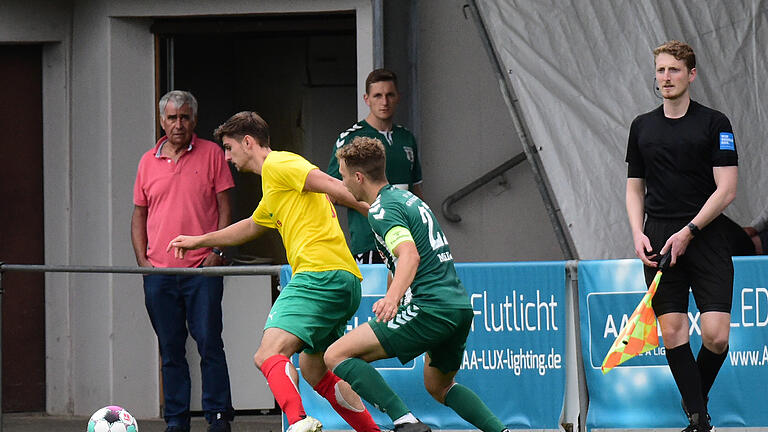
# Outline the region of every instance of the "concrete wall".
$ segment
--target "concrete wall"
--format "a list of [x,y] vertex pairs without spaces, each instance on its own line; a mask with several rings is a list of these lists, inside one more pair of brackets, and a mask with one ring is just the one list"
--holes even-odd
[[[230,0],[217,2],[193,0],[187,2],[96,0],[53,2],[41,0],[10,0],[0,3],[0,43],[43,43],[45,214],[46,264],[133,266],[134,260],[129,234],[132,188],[137,160],[154,140],[154,44],[148,28],[153,17],[337,10],[357,10],[358,95],[364,92],[363,80],[381,53],[374,51],[372,10],[378,3],[367,0],[265,1]],[[474,24],[463,16],[461,0],[441,2],[405,2],[407,18],[385,26],[385,32],[413,32],[397,41],[407,49],[394,51],[392,59],[406,65],[410,107],[402,121],[420,138],[427,200],[434,209],[459,261],[488,261],[558,259],[562,257],[547,220],[529,168],[524,164],[505,174],[506,183],[490,183],[455,207],[465,221],[453,225],[440,216],[439,205],[450,194],[522,150]],[[125,403],[138,418],[159,416],[158,360],[156,341],[146,315],[139,276],[64,274],[49,274],[46,279],[47,411],[52,414],[88,415],[96,408],[109,403]],[[368,113],[361,97],[357,103],[359,119]]]
[[[457,261],[514,261],[563,259],[528,162],[524,162],[465,198],[454,206],[454,211],[462,217],[461,223],[451,223],[444,218],[440,209],[443,201],[450,195],[523,150],[478,31],[473,21],[465,16],[463,8],[466,2],[459,0],[449,0],[440,2],[416,2],[411,6],[413,22],[384,20],[391,28],[385,28],[385,41],[401,47],[404,42],[387,38],[397,38],[410,27],[416,28],[410,42],[415,45],[413,66],[416,70],[413,99],[419,108],[415,116],[421,121],[407,126],[416,133],[421,149],[425,197],[438,219],[451,244],[453,255]],[[397,56],[409,50],[385,49],[385,62],[404,67],[410,62]]]

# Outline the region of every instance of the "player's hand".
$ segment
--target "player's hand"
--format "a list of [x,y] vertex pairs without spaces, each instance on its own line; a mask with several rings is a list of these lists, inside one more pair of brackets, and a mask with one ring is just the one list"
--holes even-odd
[[393,299],[391,296],[387,295],[373,304],[372,311],[376,317],[378,322],[385,322],[389,321],[394,318],[397,312],[399,303],[399,299]]
[[183,259],[187,249],[197,249],[199,242],[199,236],[188,236],[180,235],[170,241],[167,247],[167,252],[173,250],[173,254],[175,258],[179,259]]
[[143,257],[138,260],[138,266],[141,267],[154,267],[148,259],[149,258]]
[[211,252],[205,259],[202,264],[202,267],[223,266],[226,265],[225,260],[219,255],[215,253]]
[[690,230],[686,226],[671,236],[666,242],[661,251],[662,256],[670,250],[671,256],[670,267],[674,266],[677,262],[677,258],[683,255],[693,237],[693,235]]
[[758,234],[757,230],[754,227],[748,226],[744,227],[743,228],[743,229],[747,235],[748,235],[751,237],[758,235]]
[[656,256],[656,254],[650,254],[653,250],[651,246],[649,238],[642,232],[639,232],[633,236],[634,245],[636,256],[642,261],[645,266],[652,267],[657,267],[658,264],[654,261],[652,261]]
[[364,216],[367,217],[369,212],[370,206],[367,202],[359,201],[357,203],[357,208],[356,210]]

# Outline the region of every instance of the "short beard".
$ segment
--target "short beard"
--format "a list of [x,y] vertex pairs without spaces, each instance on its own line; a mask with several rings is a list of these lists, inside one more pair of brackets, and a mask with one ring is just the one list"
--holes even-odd
[[683,91],[682,92],[675,94],[671,96],[667,96],[662,93],[662,97],[666,100],[677,100],[681,98],[687,92]]

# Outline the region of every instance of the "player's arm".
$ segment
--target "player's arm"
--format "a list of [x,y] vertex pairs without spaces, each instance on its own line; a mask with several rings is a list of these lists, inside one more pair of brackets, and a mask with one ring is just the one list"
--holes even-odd
[[[336,156],[336,151],[340,148],[339,145],[340,141],[343,142],[342,138],[340,137],[333,149],[329,163],[326,173],[332,177],[342,181],[342,177],[339,170],[339,162]],[[333,204],[340,204],[332,197],[328,194],[328,198],[329,198]]]
[[167,247],[167,251],[173,250],[174,256],[181,259],[187,250],[217,246],[232,246],[239,245],[254,239],[267,230],[267,228],[257,224],[252,218],[246,218],[225,228],[212,232],[197,236],[190,236],[180,235],[170,241]]
[[395,273],[385,296],[374,304],[372,310],[376,316],[378,321],[389,321],[395,316],[400,302],[406,291],[411,285],[415,277],[420,261],[420,256],[417,249],[410,232],[405,228],[401,226],[395,226],[387,232],[385,240],[397,259],[397,265]]
[[653,252],[649,239],[643,232],[643,225],[645,214],[644,208],[645,190],[645,180],[642,178],[630,177],[627,179],[626,192],[626,207],[632,234],[634,247],[636,255],[646,266],[655,267],[657,264],[649,259],[656,255],[646,255]]
[[318,169],[313,169],[308,173],[303,190],[304,192],[326,193],[333,203],[337,203],[354,209],[367,217],[369,206],[367,203],[355,199],[353,195],[349,192],[341,181],[325,173]]
[[415,195],[421,199],[424,200],[423,193],[422,183],[416,183],[411,186],[410,191]]
[[717,186],[715,191],[708,199],[702,208],[692,221],[700,229],[706,226],[726,209],[736,197],[738,180],[738,166],[719,166],[713,168],[713,174],[715,182]]
[[141,206],[135,205],[134,208],[131,220],[131,237],[137,263],[141,267],[152,267],[152,265],[149,261],[146,254],[148,241],[147,230],[147,222],[148,208],[145,206]]
[[[231,223],[231,202],[230,189],[229,189],[216,193],[218,218],[217,229],[223,229]],[[213,252],[211,252],[205,259],[203,263],[202,262],[203,267],[226,265],[223,257]],[[222,245],[214,245],[218,247]]]
[[[691,222],[700,229],[702,229],[723,212],[736,196],[738,179],[738,166],[717,166],[713,168],[713,174],[716,185],[716,190],[712,193],[703,206]],[[688,245],[694,236],[690,229],[686,225],[669,238],[660,252],[663,254],[671,249],[671,265],[675,265],[677,257],[683,255]]]

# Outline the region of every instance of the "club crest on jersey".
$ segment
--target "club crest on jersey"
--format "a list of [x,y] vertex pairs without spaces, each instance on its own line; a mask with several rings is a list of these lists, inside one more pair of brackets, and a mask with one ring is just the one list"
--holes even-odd
[[406,154],[407,159],[412,163],[414,162],[414,152],[412,148],[404,146],[403,149]]
[[733,133],[725,132],[720,132],[719,137],[719,146],[720,150],[728,150],[732,151],[735,150],[734,137]]

